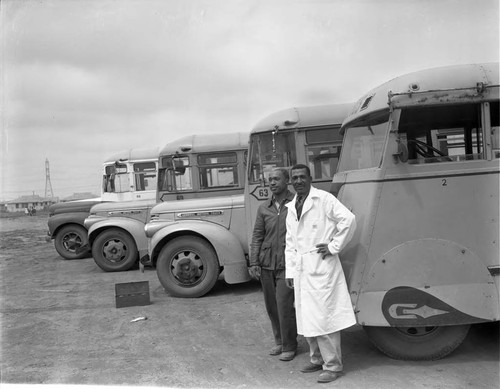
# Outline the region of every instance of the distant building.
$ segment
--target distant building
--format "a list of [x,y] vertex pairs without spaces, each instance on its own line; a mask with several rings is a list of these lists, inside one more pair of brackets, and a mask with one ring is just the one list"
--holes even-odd
[[59,201],[58,197],[48,198],[44,198],[34,194],[33,195],[23,196],[5,203],[6,211],[9,212],[23,212],[34,209],[38,211],[42,210],[55,203]]
[[75,193],[72,195],[62,199],[61,198],[61,202],[65,202],[79,200],[91,199],[98,198],[99,196],[89,192],[84,192],[80,193]]

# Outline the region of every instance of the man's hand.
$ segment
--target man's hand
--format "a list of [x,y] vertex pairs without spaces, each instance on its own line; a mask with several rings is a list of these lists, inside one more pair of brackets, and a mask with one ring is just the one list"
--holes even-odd
[[317,248],[317,252],[321,254],[322,254],[322,259],[323,259],[327,258],[325,257],[332,254],[329,249],[327,243],[321,243],[314,246]]
[[294,287],[294,282],[293,278],[286,278],[285,281],[286,285],[288,288],[293,289]]
[[261,267],[259,266],[250,266],[248,269],[249,275],[254,279],[259,280],[261,275]]

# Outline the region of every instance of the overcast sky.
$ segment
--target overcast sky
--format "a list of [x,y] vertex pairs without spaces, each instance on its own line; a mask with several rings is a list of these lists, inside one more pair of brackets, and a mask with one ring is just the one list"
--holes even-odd
[[249,131],[261,119],[275,111],[295,106],[351,102],[382,82],[405,73],[431,67],[499,60],[499,0],[282,0],[12,0],[1,0],[2,65],[2,111],[0,200],[10,200],[22,195],[45,194],[45,159],[50,161],[50,176],[54,195],[64,198],[76,192],[100,193],[101,167],[106,158],[124,149],[162,146],[170,140],[194,133]]

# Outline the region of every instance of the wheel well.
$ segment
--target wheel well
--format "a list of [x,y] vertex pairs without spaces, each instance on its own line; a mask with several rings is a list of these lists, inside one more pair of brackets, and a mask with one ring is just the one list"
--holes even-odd
[[216,254],[217,256],[217,252],[211,242],[204,236],[196,232],[192,231],[176,231],[164,237],[160,241],[156,246],[152,253],[152,257],[151,259],[153,266],[156,266],[157,259],[160,252],[166,244],[172,240],[179,237],[188,236],[194,236],[199,238],[203,240],[210,245]]
[[60,231],[62,229],[69,226],[78,226],[83,228],[86,230],[87,230],[84,225],[78,223],[72,222],[70,223],[63,224],[59,226],[58,226],[52,234],[52,238],[56,238],[55,237]]
[[89,241],[89,243],[92,247],[93,241],[94,243],[95,238],[103,232],[108,230],[113,229],[119,230],[127,234],[131,239],[135,241],[134,237],[125,229],[121,227],[117,226],[104,226],[100,228],[93,231],[92,232],[88,237]]

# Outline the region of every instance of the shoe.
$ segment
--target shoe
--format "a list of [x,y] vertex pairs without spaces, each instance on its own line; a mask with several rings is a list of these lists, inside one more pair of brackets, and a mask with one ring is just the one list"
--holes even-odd
[[282,347],[281,345],[277,345],[270,350],[269,355],[274,355],[272,356],[280,355],[282,352]]
[[337,372],[328,370],[324,370],[319,376],[317,382],[320,383],[326,383],[334,381],[341,376],[341,372]]
[[279,359],[279,360],[284,361],[290,361],[294,359],[296,352],[297,351],[283,351],[280,356]]
[[322,370],[322,365],[315,364],[311,362],[310,362],[299,370],[304,373],[310,373]]

